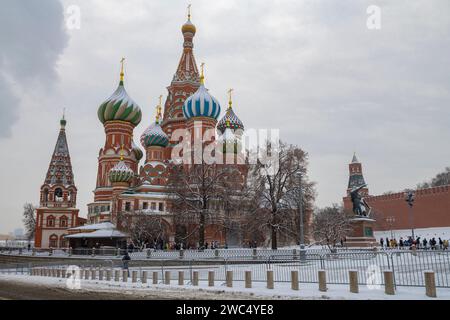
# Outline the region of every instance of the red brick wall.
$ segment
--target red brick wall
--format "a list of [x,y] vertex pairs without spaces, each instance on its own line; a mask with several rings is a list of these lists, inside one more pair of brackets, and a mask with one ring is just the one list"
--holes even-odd
[[[412,211],[412,215],[415,228],[450,227],[450,185],[419,190],[415,191],[415,199]],[[386,221],[386,217],[394,217],[396,221],[392,223],[392,229],[407,229],[411,228],[410,217],[410,208],[405,199],[405,193],[395,193],[395,194],[365,197],[366,201],[372,208],[372,217],[377,220],[375,228],[376,231],[384,231],[390,229],[390,225]],[[350,211],[352,210],[352,204],[349,197],[344,197],[344,208]]]

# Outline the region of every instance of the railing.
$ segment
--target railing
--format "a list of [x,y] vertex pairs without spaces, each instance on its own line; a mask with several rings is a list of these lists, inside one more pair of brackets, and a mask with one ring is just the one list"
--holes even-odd
[[[425,286],[424,271],[433,270],[436,276],[436,287],[450,288],[450,253],[446,251],[403,251],[379,252],[369,251],[353,252],[321,253],[307,250],[304,255],[284,255],[280,254],[272,255],[250,256],[219,257],[195,259],[189,258],[160,259],[153,262],[151,267],[142,260],[130,260],[129,265],[131,270],[147,271],[150,279],[156,271],[160,280],[164,280],[165,271],[172,271],[172,279],[177,279],[178,271],[184,271],[187,280],[192,281],[193,271],[199,271],[199,280],[206,281],[208,277],[208,271],[215,270],[215,280],[225,282],[227,271],[233,271],[233,278],[237,281],[245,281],[245,271],[252,271],[253,281],[266,281],[267,271],[272,269],[275,282],[289,282],[293,270],[298,271],[299,283],[318,283],[318,270],[325,270],[327,275],[327,282],[331,284],[349,284],[349,270],[358,270],[358,280],[360,284],[384,285],[383,271],[389,270],[393,272],[395,286]],[[44,267],[59,268],[71,265],[70,261],[62,263],[51,262],[45,263],[11,264],[0,264],[0,273],[8,273],[29,274],[31,269],[35,267]],[[122,262],[118,259],[76,259],[76,265],[83,268],[121,268]]]

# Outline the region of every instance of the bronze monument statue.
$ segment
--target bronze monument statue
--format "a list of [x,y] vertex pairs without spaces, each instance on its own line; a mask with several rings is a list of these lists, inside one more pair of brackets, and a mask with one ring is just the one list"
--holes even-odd
[[353,204],[353,211],[355,215],[365,217],[369,217],[371,210],[371,208],[364,199],[359,192],[361,189],[367,186],[367,184],[364,184],[360,186],[352,189],[351,193],[350,191],[351,200]]

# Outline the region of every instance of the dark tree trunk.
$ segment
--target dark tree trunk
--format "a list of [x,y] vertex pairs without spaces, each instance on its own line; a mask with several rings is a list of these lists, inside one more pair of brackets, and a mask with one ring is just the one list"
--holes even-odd
[[271,229],[271,241],[272,249],[275,250],[277,249],[277,231],[275,226],[272,226]]
[[200,215],[199,233],[199,245],[200,247],[204,247],[205,241],[205,214],[202,212]]

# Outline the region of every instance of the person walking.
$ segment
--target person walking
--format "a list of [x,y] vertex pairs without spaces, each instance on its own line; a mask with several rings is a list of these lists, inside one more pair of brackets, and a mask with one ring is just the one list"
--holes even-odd
[[389,248],[390,245],[389,240],[386,236],[386,248]]
[[445,239],[443,242],[443,250],[448,250],[449,244],[449,240]]
[[424,238],[422,242],[423,246],[426,251],[427,248],[427,244],[428,242],[426,238]]
[[131,256],[130,258],[128,251],[125,251],[125,254],[123,258],[122,257],[123,266],[123,270],[127,270],[128,276],[130,276],[129,267],[129,261],[131,260]]
[[[380,242],[381,248],[384,248],[384,239],[382,238],[380,238]],[[342,242],[342,239],[341,240]]]
[[438,241],[439,239],[439,249],[442,250],[443,246],[443,240],[439,237]]

